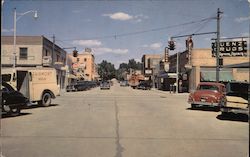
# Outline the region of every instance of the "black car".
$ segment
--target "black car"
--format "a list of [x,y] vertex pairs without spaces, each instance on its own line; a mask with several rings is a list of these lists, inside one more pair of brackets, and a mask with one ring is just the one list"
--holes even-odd
[[2,91],[2,105],[1,103],[2,112],[7,114],[10,115],[19,115],[22,107],[26,106],[29,102],[29,99],[24,96],[23,94],[18,91],[14,90],[12,86],[5,82],[2,82],[1,93]]
[[66,91],[68,92],[77,91],[76,87],[75,89],[75,84],[70,84],[66,86]]
[[137,89],[150,90],[152,87],[150,82],[148,81],[142,81],[142,83],[141,81],[137,87]]

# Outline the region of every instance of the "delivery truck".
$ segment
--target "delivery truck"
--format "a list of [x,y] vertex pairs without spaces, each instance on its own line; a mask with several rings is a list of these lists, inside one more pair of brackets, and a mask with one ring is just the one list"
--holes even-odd
[[29,98],[30,102],[38,102],[39,105],[45,106],[49,106],[51,103],[51,99],[55,98],[60,95],[60,87],[57,83],[56,70],[52,68],[27,68],[21,67],[19,68],[3,68],[2,71],[2,77],[3,81],[8,83],[12,86],[18,91],[22,93],[25,97]]

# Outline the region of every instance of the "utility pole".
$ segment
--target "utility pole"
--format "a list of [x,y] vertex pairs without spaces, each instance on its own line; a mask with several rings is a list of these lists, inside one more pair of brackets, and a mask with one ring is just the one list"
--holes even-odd
[[177,51],[176,55],[177,55],[176,59],[177,57],[176,64],[176,93],[178,93],[179,83],[179,54]]
[[224,12],[222,12],[221,13],[220,8],[218,8],[217,13],[217,33],[216,48],[216,82],[219,82],[219,73],[220,69],[219,65],[220,53],[220,14]]
[[52,38],[53,38],[52,52],[52,64],[54,64],[54,59],[55,45],[55,36],[54,33]]
[[13,43],[14,41],[13,45],[14,43],[13,50],[13,68],[17,67],[16,66],[16,16],[17,18],[16,8],[14,8],[14,33],[13,31],[14,35]]

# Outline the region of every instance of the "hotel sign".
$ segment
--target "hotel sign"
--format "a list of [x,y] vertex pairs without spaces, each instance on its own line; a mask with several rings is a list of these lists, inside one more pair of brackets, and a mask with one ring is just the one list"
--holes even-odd
[[[220,47],[219,45],[220,51],[220,55],[218,56],[247,56],[247,41],[226,41],[224,42],[220,42]],[[216,42],[213,42],[212,45],[212,56],[216,56],[216,52],[217,46]]]

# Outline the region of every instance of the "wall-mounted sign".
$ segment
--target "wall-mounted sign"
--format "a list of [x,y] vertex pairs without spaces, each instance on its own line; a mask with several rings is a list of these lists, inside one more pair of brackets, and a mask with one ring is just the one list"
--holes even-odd
[[153,73],[152,69],[145,69],[145,74],[148,75],[152,75]]
[[[223,42],[220,42],[220,47],[219,45],[220,51],[220,56],[247,56],[247,41],[227,41]],[[213,42],[212,45],[212,56],[216,56],[217,45],[216,42]]]

